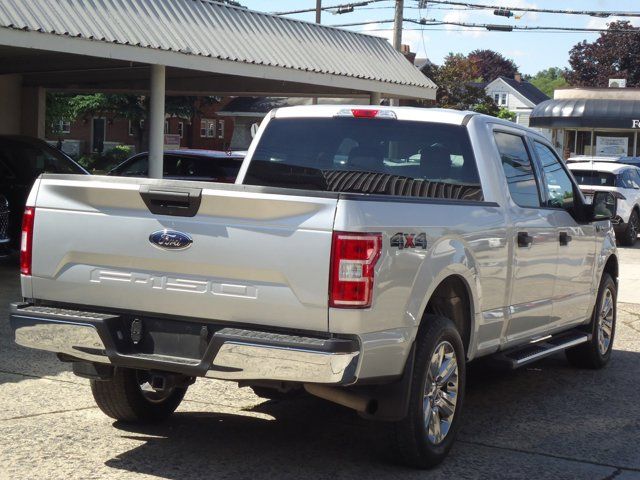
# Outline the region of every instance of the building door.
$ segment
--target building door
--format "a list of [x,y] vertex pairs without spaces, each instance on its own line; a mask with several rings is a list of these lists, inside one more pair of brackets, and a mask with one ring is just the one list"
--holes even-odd
[[91,151],[101,153],[104,151],[104,145],[106,134],[106,119],[102,118],[92,118],[92,138]]

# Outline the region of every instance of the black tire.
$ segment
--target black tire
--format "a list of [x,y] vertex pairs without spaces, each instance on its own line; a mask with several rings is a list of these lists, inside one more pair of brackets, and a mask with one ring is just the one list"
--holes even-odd
[[[566,350],[565,353],[568,360],[572,365],[580,368],[599,369],[605,366],[610,360],[614,341],[617,313],[617,290],[616,285],[612,278],[608,273],[604,273],[601,280],[598,292],[598,298],[592,316],[591,324],[587,327],[592,336],[591,341]],[[600,330],[603,303],[607,301],[607,291],[610,292],[612,304],[612,317],[610,331],[609,341],[605,351],[603,352],[600,343],[600,339],[602,334]]]
[[633,210],[631,214],[625,230],[620,236],[619,241],[624,246],[634,246],[637,240],[638,233],[640,233],[640,218],[637,211]]
[[[454,442],[459,426],[465,389],[466,363],[464,348],[460,335],[454,323],[447,318],[436,315],[426,315],[416,341],[416,349],[414,369],[411,384],[408,414],[403,420],[390,424],[390,447],[393,451],[395,460],[408,466],[423,469],[436,466],[446,457]],[[453,416],[447,433],[441,441],[437,442],[430,439],[423,408],[427,384],[428,367],[435,355],[437,347],[441,346],[445,342],[454,349],[457,368],[457,393]]]
[[143,392],[141,385],[145,380],[146,372],[124,368],[116,368],[113,378],[106,380],[91,380],[91,388],[94,399],[98,407],[108,416],[117,420],[129,423],[155,423],[163,421],[173,413],[181,402],[186,392],[187,387],[174,387],[168,394],[155,396]]

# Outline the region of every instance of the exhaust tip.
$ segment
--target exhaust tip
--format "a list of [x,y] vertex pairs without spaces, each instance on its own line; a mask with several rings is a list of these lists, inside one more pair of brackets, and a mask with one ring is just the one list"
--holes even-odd
[[365,409],[365,413],[374,416],[378,409],[378,401],[375,399],[371,399],[367,404]]

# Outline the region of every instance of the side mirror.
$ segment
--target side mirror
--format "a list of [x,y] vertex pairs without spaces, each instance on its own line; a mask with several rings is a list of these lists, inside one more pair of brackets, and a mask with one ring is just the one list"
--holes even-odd
[[616,216],[617,210],[617,199],[611,192],[603,191],[598,191],[594,193],[592,205],[593,208],[592,221],[609,220]]

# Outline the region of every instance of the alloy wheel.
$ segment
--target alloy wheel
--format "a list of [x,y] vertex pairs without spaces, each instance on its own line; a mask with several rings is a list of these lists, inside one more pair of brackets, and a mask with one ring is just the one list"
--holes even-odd
[[424,392],[423,405],[424,424],[429,441],[436,445],[441,443],[447,435],[452,425],[458,399],[458,390],[459,382],[457,357],[453,346],[447,341],[442,341],[436,347],[429,364]]
[[597,333],[598,337],[598,346],[601,355],[605,355],[608,351],[612,340],[614,319],[614,303],[613,294],[611,290],[609,288],[605,289],[598,318],[598,329]]

